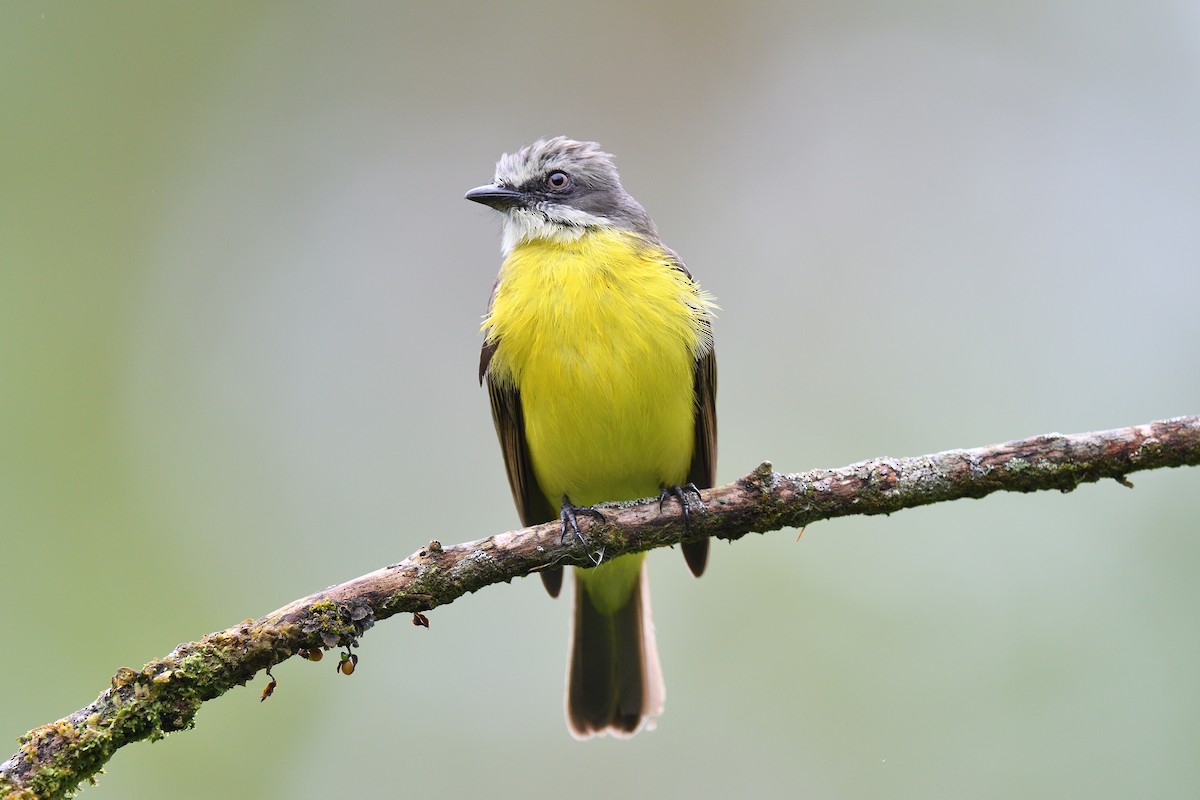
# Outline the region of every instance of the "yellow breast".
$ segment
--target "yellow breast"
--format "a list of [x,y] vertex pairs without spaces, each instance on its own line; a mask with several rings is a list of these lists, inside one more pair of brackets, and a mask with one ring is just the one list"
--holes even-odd
[[484,329],[488,340],[500,342],[489,368],[492,380],[516,387],[521,393],[527,444],[538,485],[554,508],[566,494],[576,505],[649,496],[685,480],[692,454],[694,429],[693,372],[696,357],[711,347],[706,320],[711,303],[692,280],[674,266],[669,254],[628,232],[600,229],[569,243],[539,240],[516,246],[505,261]]

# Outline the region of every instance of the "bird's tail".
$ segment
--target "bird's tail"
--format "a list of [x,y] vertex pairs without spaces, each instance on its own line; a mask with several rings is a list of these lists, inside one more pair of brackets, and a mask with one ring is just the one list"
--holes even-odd
[[644,553],[621,558],[587,571],[576,570],[574,608],[567,681],[566,716],[571,735],[581,739],[607,734],[622,738],[632,736],[661,714],[666,695],[655,639]]

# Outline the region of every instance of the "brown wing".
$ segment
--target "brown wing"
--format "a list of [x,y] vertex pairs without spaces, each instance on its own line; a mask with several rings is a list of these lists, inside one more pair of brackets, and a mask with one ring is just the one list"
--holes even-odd
[[[494,421],[514,502],[523,525],[530,526],[558,519],[558,512],[553,508],[537,486],[525,438],[524,423],[520,392],[515,388],[501,386],[491,379],[487,369],[492,356],[498,346],[497,342],[485,343],[481,353],[480,380],[486,379]],[[552,597],[558,597],[562,583],[562,567],[551,567],[540,572],[544,585]]]
[[[696,361],[694,377],[695,422],[693,455],[687,481],[702,489],[714,486],[717,452],[717,429],[715,403],[717,376],[715,352],[712,348]],[[705,569],[710,539],[706,538],[698,541],[682,543],[681,548],[690,571],[698,578]]]
[[[708,351],[696,360],[694,375],[694,402],[695,416],[693,456],[687,480],[700,489],[714,486],[717,450],[717,433],[715,403],[717,377],[715,351],[710,347]],[[690,570],[696,578],[701,576],[705,568],[710,541],[706,538],[698,541],[681,543],[681,549]],[[676,253],[663,246],[672,258],[672,266],[691,278],[691,273]]]

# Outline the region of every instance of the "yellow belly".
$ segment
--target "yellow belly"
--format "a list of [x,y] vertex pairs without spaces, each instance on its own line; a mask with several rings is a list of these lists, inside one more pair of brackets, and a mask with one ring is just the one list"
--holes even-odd
[[537,483],[552,507],[557,507],[565,494],[576,506],[656,495],[662,486],[685,481],[694,445],[693,371],[696,356],[708,346],[704,321],[708,304],[691,279],[672,266],[668,254],[623,231],[599,231],[570,243],[539,241],[518,245],[506,259],[485,329],[489,339],[500,343],[490,366],[492,379],[513,385],[521,392],[526,440]]

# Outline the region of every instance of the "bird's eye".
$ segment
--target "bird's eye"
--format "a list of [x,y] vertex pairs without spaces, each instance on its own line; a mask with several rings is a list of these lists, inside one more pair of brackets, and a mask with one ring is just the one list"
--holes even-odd
[[571,180],[568,174],[562,171],[556,171],[549,174],[546,179],[547,186],[552,190],[560,191],[569,188],[571,184]]

